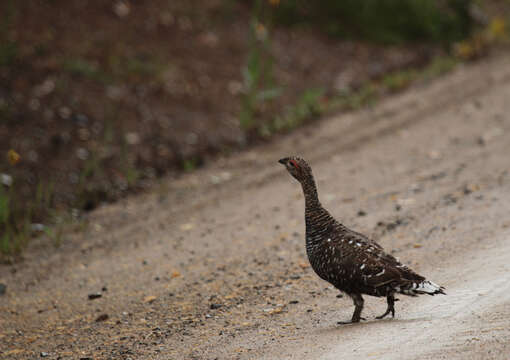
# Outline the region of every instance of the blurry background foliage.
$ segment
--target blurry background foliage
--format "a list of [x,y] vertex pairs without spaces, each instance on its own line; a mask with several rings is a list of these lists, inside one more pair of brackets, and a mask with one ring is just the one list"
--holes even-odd
[[[295,104],[270,119],[264,118],[263,109],[271,106],[276,99],[285,93],[285,89],[274,81],[274,60],[271,51],[271,37],[275,28],[301,28],[317,30],[333,38],[350,39],[381,44],[432,43],[441,45],[449,52],[453,45],[467,38],[472,34],[475,24],[472,14],[474,4],[473,0],[329,0],[308,1],[304,0],[245,0],[252,9],[248,46],[249,50],[246,63],[242,70],[244,90],[241,99],[241,110],[239,116],[239,122],[242,129],[251,135],[267,137],[277,132],[288,131],[318,116],[329,107],[320,104],[324,89],[318,88],[307,89],[296,99]],[[348,98],[334,99],[333,104],[342,104],[341,109],[357,107],[374,98],[375,92],[371,84],[361,87],[359,94],[349,94]],[[416,78],[415,74],[404,69],[403,73],[385,77],[386,87],[391,91],[403,89]],[[462,44],[462,53],[472,55],[470,51],[474,44]]]
[[470,11],[473,0],[344,0],[318,0],[314,1],[302,0],[268,0],[272,20],[275,24],[290,26],[312,26],[332,36],[344,38],[352,38],[385,43],[399,43],[417,41],[428,41],[448,44],[463,39],[471,33],[473,26],[473,21]]

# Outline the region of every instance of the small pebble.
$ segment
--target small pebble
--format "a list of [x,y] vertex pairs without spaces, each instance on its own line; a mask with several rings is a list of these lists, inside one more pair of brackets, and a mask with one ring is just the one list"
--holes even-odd
[[95,320],[97,322],[101,322],[106,320],[110,317],[109,316],[108,314],[102,314],[98,316]]
[[86,128],[80,128],[78,131],[78,138],[83,141],[85,141],[89,140],[90,136],[90,131]]
[[60,108],[59,108],[58,112],[59,116],[63,119],[67,119],[71,116],[72,112],[70,108],[64,106]]
[[116,15],[120,18],[124,18],[125,17],[129,14],[131,10],[129,5],[130,4],[124,1],[116,1],[113,6],[113,10]]
[[44,224],[37,223],[33,223],[32,225],[31,223],[31,230],[35,232],[40,232],[44,231],[45,227]]
[[76,151],[76,155],[80,160],[84,160],[88,159],[89,155],[89,153],[87,149],[83,148],[78,148]]
[[2,174],[4,173],[0,174],[0,183],[8,187],[12,185],[13,181],[12,176],[11,176],[7,174]]
[[34,95],[37,97],[42,97],[47,95],[51,93],[55,88],[55,82],[52,78],[47,78],[42,84],[38,85],[34,88]]
[[41,352],[40,355],[40,357],[45,358],[43,357],[48,357],[49,355],[49,353],[45,352]]
[[158,298],[156,296],[150,295],[151,296],[146,296],[143,301],[145,303],[153,304],[152,303]]
[[125,134],[125,140],[128,145],[136,145],[140,143],[140,137],[138,133],[134,132],[130,132]]
[[91,300],[98,299],[96,298],[101,298],[102,296],[103,295],[99,292],[95,293],[92,293],[88,295],[88,299]]
[[214,310],[217,309],[221,308],[222,306],[222,304],[221,304],[214,303],[210,304],[210,309]]
[[5,284],[1,283],[0,284],[0,296],[4,295],[6,292],[7,286]]

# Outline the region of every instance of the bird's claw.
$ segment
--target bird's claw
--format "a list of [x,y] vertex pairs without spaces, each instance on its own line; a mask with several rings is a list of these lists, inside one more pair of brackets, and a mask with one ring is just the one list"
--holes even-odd
[[364,320],[365,322],[366,318],[362,317],[358,318],[360,319],[352,319],[349,321],[338,321],[337,324],[340,325],[344,325],[356,323],[360,322],[360,320]]
[[392,314],[392,318],[396,317],[395,316],[395,311],[393,307],[389,308],[388,308],[385,313],[381,315],[376,317],[376,319],[382,319],[384,318],[391,313]]

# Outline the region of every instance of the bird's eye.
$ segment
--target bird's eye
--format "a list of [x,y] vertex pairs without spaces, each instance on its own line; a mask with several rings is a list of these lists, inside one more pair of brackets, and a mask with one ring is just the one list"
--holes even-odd
[[295,160],[290,160],[289,162],[295,169],[299,169],[299,166]]

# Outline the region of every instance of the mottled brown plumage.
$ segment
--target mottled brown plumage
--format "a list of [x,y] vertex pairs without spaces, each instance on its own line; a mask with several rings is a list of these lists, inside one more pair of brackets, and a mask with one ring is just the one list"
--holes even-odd
[[319,276],[350,296],[354,300],[355,310],[350,322],[360,322],[364,302],[362,294],[380,297],[387,297],[388,306],[386,312],[377,318],[383,318],[391,313],[394,318],[394,302],[398,300],[393,297],[395,293],[413,296],[421,294],[444,294],[444,288],[429,281],[398,261],[395,257],[386,253],[380,245],[361,234],[349,229],[334,219],[320,203],[318,197],[317,190],[310,166],[303,159],[296,157],[287,157],[278,161],[285,166],[290,174],[301,183],[305,199],[306,241],[306,249],[309,260],[313,269]]

